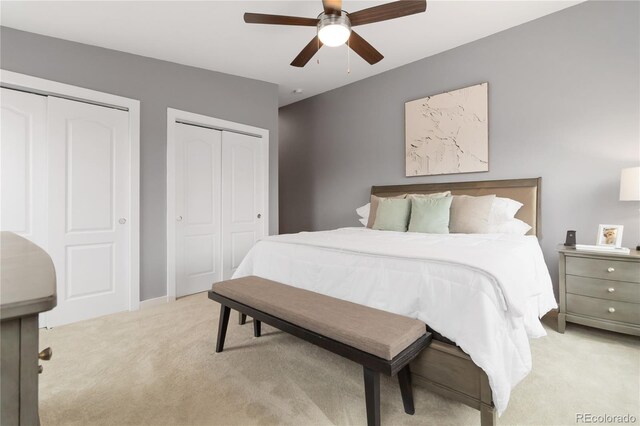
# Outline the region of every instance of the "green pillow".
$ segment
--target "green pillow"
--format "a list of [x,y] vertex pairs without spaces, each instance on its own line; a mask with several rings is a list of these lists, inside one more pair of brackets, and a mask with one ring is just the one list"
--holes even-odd
[[411,197],[411,216],[408,231],[413,232],[440,234],[449,234],[450,209],[453,197],[448,196],[440,198]]
[[380,198],[376,214],[376,218],[372,228],[376,230],[382,230],[406,232],[411,209],[411,201],[407,199]]

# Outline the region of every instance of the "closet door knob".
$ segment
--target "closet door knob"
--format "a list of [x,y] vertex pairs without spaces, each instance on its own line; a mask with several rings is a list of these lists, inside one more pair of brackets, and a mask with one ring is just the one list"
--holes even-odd
[[47,361],[51,359],[52,355],[52,351],[50,347],[47,347],[39,353],[38,358],[41,360],[43,360]]
[[182,216],[177,216],[176,220],[179,222],[181,222],[183,218]]
[[126,222],[126,218],[120,218],[119,221],[120,224],[125,224]]
[[260,219],[261,218],[261,214],[257,214],[257,218]]

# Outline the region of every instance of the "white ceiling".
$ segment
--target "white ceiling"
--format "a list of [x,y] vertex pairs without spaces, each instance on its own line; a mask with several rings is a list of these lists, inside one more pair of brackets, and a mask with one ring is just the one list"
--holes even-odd
[[[347,46],[333,48],[325,47],[303,68],[295,68],[288,64],[315,35],[315,28],[247,24],[243,23],[243,12],[253,12],[315,17],[321,12],[321,1],[117,1],[103,2],[89,1],[75,2],[47,1],[43,2],[2,0],[0,22],[4,26],[93,45],[279,84],[279,105],[285,105],[421,59],[574,5],[581,1],[428,1],[426,13],[358,27],[357,31],[386,57],[373,67],[351,52],[351,73],[347,74]],[[384,3],[379,1],[344,0],[343,9],[351,12]],[[292,93],[297,88],[304,89],[302,94]]]

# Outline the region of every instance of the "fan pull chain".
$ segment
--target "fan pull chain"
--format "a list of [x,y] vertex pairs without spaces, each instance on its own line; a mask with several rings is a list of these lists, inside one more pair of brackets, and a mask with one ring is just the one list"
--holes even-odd
[[351,71],[350,66],[350,37],[347,41],[347,61],[348,65],[347,70],[347,74],[350,74]]
[[[315,37],[317,38],[318,46],[317,52],[319,51],[320,47],[320,41],[319,37]],[[320,64],[319,57],[318,55],[317,57],[317,62],[318,66]]]

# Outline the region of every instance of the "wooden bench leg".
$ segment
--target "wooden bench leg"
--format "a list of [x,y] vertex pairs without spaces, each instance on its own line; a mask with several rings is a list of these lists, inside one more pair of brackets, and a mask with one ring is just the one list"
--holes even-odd
[[221,304],[220,313],[218,331],[217,341],[216,348],[216,353],[222,352],[223,350],[226,333],[230,315],[230,308]]
[[244,325],[246,322],[247,315],[240,312],[239,313],[239,325]]
[[253,319],[254,335],[256,338],[261,336],[261,322],[255,319]]
[[367,426],[380,426],[381,422],[380,413],[380,382],[379,373],[363,366],[364,373],[365,395],[367,418]]
[[413,398],[411,378],[411,374],[409,364],[408,364],[398,372],[398,377],[405,413],[412,415],[415,413]]

